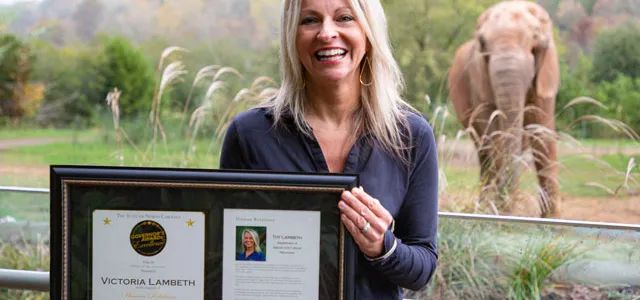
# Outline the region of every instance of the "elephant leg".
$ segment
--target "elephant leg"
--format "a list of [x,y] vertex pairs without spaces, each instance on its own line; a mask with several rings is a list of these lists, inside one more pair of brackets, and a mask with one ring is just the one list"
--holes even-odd
[[523,114],[524,100],[520,104],[515,101],[512,103],[503,103],[499,108],[506,117],[499,118],[499,133],[496,137],[498,140],[496,148],[497,152],[493,155],[496,162],[497,176],[496,182],[498,193],[500,209],[504,210],[508,210],[511,204],[513,196],[518,187],[520,179],[520,165],[524,160],[522,156],[522,151],[523,128],[524,118]]
[[480,183],[481,189],[479,202],[490,202],[494,207],[495,191],[496,167],[494,158],[495,148],[495,141],[492,137],[492,133],[499,129],[495,120],[489,125],[489,121],[491,114],[496,108],[494,105],[484,104],[475,108],[469,123],[475,132],[474,137],[474,142],[477,152],[480,169]]
[[540,203],[541,217],[549,217],[557,214],[560,208],[560,204],[559,186],[557,178],[557,149],[555,131],[554,101],[547,99],[534,99],[533,104],[539,109],[533,110],[529,110],[525,116],[525,125],[536,124],[541,125],[547,130],[534,129],[529,139],[531,146],[539,184],[541,188]]

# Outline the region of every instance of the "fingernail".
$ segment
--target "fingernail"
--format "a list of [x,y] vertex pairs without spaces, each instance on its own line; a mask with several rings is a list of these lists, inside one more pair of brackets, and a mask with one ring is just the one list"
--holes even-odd
[[345,206],[344,202],[342,201],[341,200],[338,204],[340,208],[344,208]]
[[342,214],[341,217],[342,220],[346,220],[347,218],[345,214]]
[[352,191],[352,192],[355,196],[358,192],[359,194],[359,192],[358,188],[354,188]]

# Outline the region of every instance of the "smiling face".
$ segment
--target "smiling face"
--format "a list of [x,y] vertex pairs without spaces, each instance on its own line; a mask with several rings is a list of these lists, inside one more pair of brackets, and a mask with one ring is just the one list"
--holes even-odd
[[367,44],[366,35],[357,21],[356,17],[347,0],[302,0],[296,40],[296,46],[300,60],[306,72],[306,79],[319,83],[327,83],[352,79],[359,80],[359,66],[366,52]]
[[250,233],[249,232],[245,232],[243,238],[243,243],[246,249],[253,249],[255,244],[253,239]]

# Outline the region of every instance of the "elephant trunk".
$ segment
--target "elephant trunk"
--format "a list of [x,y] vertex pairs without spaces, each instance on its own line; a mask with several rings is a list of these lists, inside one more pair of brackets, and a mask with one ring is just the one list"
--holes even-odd
[[515,189],[519,181],[518,160],[522,146],[523,124],[524,110],[528,88],[533,78],[533,63],[525,54],[516,52],[505,52],[507,53],[490,56],[489,65],[489,73],[497,108],[505,115],[497,116],[493,119],[500,131],[496,136],[492,137],[492,142],[497,143],[495,149],[500,153],[492,153],[495,161],[497,180],[496,185],[501,196],[510,195]]

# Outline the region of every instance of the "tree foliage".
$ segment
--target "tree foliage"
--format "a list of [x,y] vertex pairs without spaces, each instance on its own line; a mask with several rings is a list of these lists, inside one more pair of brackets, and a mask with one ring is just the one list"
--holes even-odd
[[30,48],[17,37],[10,34],[0,35],[0,116],[14,118],[18,118],[25,114],[25,109],[22,104],[25,98],[25,89],[31,75],[33,62],[35,58]]
[[117,87],[122,93],[120,100],[120,108],[122,112],[122,118],[135,118],[139,113],[148,112],[151,106],[151,101],[156,82],[152,68],[145,54],[132,45],[130,41],[121,37],[99,36],[91,44],[61,47],[57,47],[44,41],[34,41],[33,43],[41,60],[35,69],[34,79],[45,83],[47,87],[45,93],[44,105],[40,108],[39,123],[47,125],[66,126],[72,124],[87,126],[93,125],[100,113],[104,112],[105,98],[110,90]]
[[640,77],[640,24],[628,22],[615,28],[604,32],[596,38],[594,49],[594,62],[592,79],[595,84],[604,81],[612,81],[620,74],[636,78]]
[[102,101],[111,90],[118,88],[122,93],[119,101],[122,116],[136,117],[139,113],[146,112],[150,110],[156,80],[154,76],[153,69],[149,64],[143,52],[133,46],[128,39],[118,36],[107,38],[104,44],[104,61],[100,68],[100,72],[104,79],[104,84],[100,87],[99,98],[94,100]]
[[423,107],[426,94],[437,103],[446,101],[444,81],[456,48],[472,37],[477,17],[496,0],[464,1],[432,0],[407,0],[403,1],[383,0],[383,4],[388,17],[389,31],[395,54],[406,80],[407,91],[405,98],[417,107]]
[[83,0],[78,6],[73,14],[73,18],[75,22],[75,29],[77,36],[85,41],[90,41],[94,36],[104,15],[104,5],[98,0]]
[[38,40],[32,42],[37,55],[40,59],[34,70],[34,79],[45,84],[44,100],[38,115],[38,122],[43,125],[67,126],[73,123],[77,125],[90,125],[97,112],[96,100],[103,97],[99,91],[104,83],[104,78],[100,75],[99,68],[103,60],[101,48],[93,45],[57,47],[49,43]]
[[[28,46],[38,59],[30,79],[34,89],[24,91],[23,95],[38,95],[44,91],[44,101],[38,112],[39,120],[45,124],[67,125],[81,121],[87,125],[95,124],[100,116],[108,111],[105,105],[105,96],[116,87],[121,91],[120,106],[122,118],[132,118],[149,112],[160,71],[155,69],[164,49],[171,46],[179,46],[190,50],[180,58],[189,72],[180,77],[181,82],[164,91],[161,103],[169,107],[162,112],[183,114],[186,100],[191,98],[187,112],[201,103],[210,82],[203,80],[195,87],[190,86],[198,70],[213,65],[233,67],[243,76],[227,80],[219,92],[216,105],[223,105],[259,76],[268,76],[278,82],[278,35],[280,0],[163,0],[110,1],[90,0],[45,0],[15,14],[7,27],[11,30],[31,28],[39,32],[37,40],[29,39]],[[618,30],[603,32],[594,44],[595,33],[623,20],[622,0],[538,0],[548,10],[554,21],[556,42],[562,65],[562,83],[557,99],[557,123],[562,130],[571,125],[584,137],[601,135],[596,126],[582,123],[576,129],[574,121],[585,114],[594,114],[628,121],[639,132],[638,117],[634,114],[638,73],[640,69],[638,27],[622,27]],[[435,110],[450,105],[445,81],[456,48],[472,37],[477,17],[487,8],[499,0],[458,1],[454,0],[382,0],[388,20],[388,27],[394,53],[406,81],[405,99],[428,115],[433,116]],[[584,103],[564,108],[579,96],[592,97],[607,106],[608,110]],[[455,118],[448,118],[444,128],[449,134],[460,129]],[[32,112],[39,101],[27,105]],[[424,101],[427,94],[431,103]]]

